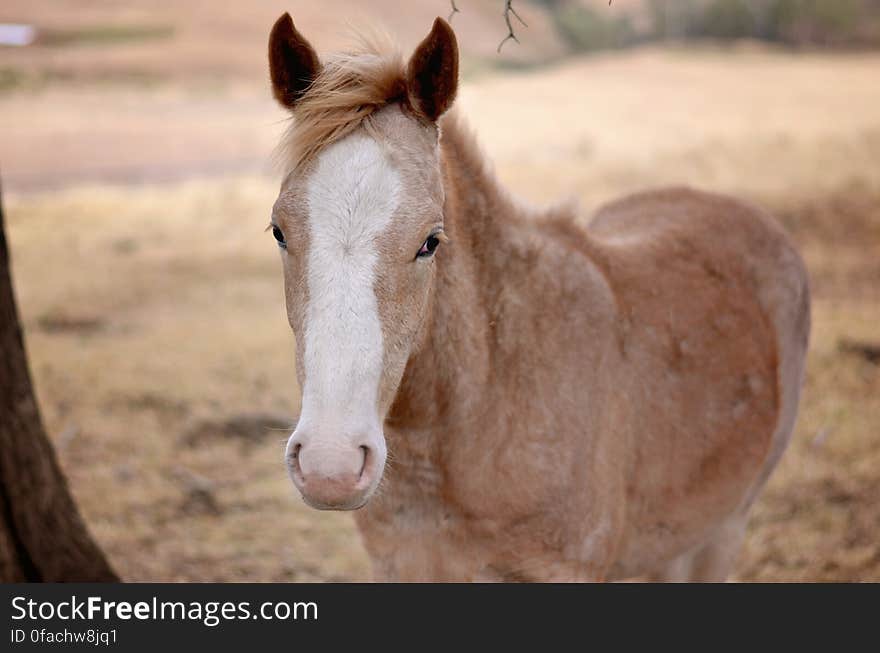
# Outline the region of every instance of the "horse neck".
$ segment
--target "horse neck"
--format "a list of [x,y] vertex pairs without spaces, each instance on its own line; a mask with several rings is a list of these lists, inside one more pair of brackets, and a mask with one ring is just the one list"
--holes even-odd
[[386,421],[387,433],[395,460],[400,464],[415,463],[417,458],[436,461],[440,453],[433,435],[442,434],[444,439],[467,430],[467,423],[476,419],[491,389],[492,361],[495,346],[491,309],[505,279],[501,269],[510,246],[509,233],[519,219],[518,211],[486,165],[470,134],[454,117],[444,120],[441,142],[441,154],[445,192],[445,229],[451,241],[436,254],[437,277],[420,344],[409,361],[396,397]]

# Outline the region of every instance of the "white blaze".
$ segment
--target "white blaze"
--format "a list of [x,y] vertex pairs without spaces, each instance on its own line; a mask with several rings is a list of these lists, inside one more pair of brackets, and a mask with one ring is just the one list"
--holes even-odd
[[353,134],[326,148],[318,157],[316,168],[307,184],[307,204],[310,241],[307,262],[308,303],[305,316],[304,333],[305,380],[300,426],[320,427],[325,436],[357,435],[352,429],[380,429],[377,412],[377,395],[383,367],[383,336],[374,286],[378,256],[378,238],[388,226],[397,207],[401,184],[399,176],[376,141],[366,135]]

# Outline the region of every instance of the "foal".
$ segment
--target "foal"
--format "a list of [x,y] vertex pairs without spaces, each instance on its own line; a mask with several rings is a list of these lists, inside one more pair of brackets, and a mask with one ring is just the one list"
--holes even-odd
[[283,265],[289,321],[297,341],[296,367],[302,390],[302,413],[286,449],[290,476],[306,502],[315,508],[353,510],[378,580],[607,580],[643,575],[670,580],[722,580],[730,571],[752,504],[783,452],[794,427],[809,333],[809,289],[803,264],[783,231],[764,212],[730,198],[678,188],[630,196],[601,209],[584,229],[564,210],[537,212],[519,205],[500,187],[468,132],[449,110],[458,88],[458,51],[453,31],[439,18],[407,63],[388,45],[365,44],[363,52],[329,57],[322,62],[286,13],[274,24],[268,49],[274,97],[292,112],[292,126],[281,148],[289,169],[271,217]]

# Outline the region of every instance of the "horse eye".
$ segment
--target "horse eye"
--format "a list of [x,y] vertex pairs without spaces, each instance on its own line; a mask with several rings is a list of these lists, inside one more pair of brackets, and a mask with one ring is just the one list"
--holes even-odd
[[427,257],[433,254],[440,242],[439,238],[435,235],[431,235],[426,240],[421,247],[417,254],[417,257]]
[[277,225],[272,225],[272,232],[274,237],[278,243],[279,247],[286,248],[287,244],[284,235],[280,229]]

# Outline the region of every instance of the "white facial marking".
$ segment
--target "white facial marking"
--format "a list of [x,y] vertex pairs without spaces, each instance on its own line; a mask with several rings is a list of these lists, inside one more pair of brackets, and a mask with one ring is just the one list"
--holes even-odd
[[300,424],[321,423],[322,429],[332,429],[337,435],[366,424],[375,429],[381,428],[377,412],[377,395],[383,367],[383,338],[374,286],[379,237],[388,226],[397,207],[401,184],[399,176],[376,141],[364,134],[353,134],[328,147],[319,155],[316,168],[307,184],[307,203],[310,243],[307,261],[308,302],[304,327],[305,383]]

